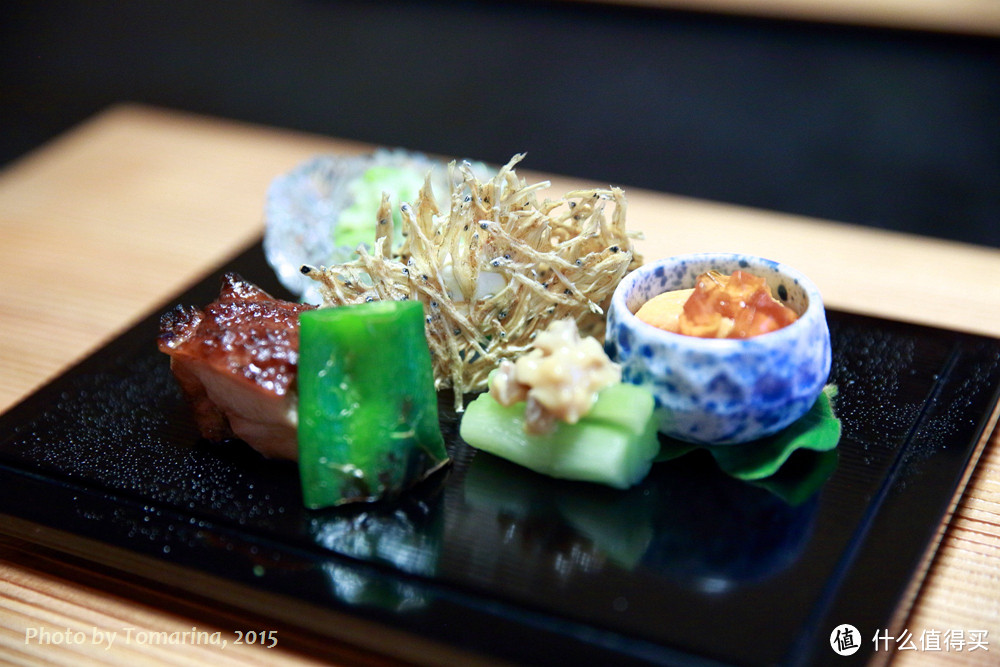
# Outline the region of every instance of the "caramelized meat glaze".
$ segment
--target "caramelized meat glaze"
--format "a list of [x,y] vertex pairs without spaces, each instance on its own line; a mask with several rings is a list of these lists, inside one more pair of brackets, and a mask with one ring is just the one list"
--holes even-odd
[[312,306],[277,299],[234,273],[225,274],[219,298],[203,308],[179,305],[161,316],[158,348],[170,357],[172,370],[194,412],[195,419],[203,438],[215,441],[238,437],[268,458],[297,459],[296,377],[298,356],[298,314]]

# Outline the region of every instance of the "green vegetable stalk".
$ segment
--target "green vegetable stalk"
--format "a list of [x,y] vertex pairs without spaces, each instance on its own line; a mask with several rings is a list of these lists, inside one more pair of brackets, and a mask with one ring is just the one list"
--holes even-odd
[[525,402],[520,402],[505,408],[487,393],[481,394],[467,408],[460,427],[461,437],[470,445],[543,474],[558,478],[594,482],[621,489],[627,488],[642,480],[648,472],[659,447],[653,397],[648,391],[635,385],[619,383],[603,389],[590,411],[574,424],[558,422],[554,432],[540,436],[525,432]]
[[430,355],[425,336],[423,305],[417,301],[377,301],[368,303],[307,311],[300,315],[300,352],[298,368],[298,430],[299,464],[304,503],[311,509],[358,501],[371,501],[398,494],[449,462],[440,428]]

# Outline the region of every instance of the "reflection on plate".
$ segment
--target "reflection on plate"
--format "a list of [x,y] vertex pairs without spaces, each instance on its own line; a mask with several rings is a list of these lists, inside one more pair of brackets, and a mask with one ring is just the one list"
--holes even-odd
[[[472,519],[462,525],[476,533],[475,538],[456,537],[458,543],[473,545],[479,551],[503,552],[511,543],[520,549],[520,558],[532,569],[550,568],[557,577],[569,580],[575,572],[592,573],[609,566],[632,572],[638,567],[711,594],[765,578],[793,562],[808,541],[817,505],[815,494],[796,506],[763,488],[720,474],[706,457],[695,457],[656,466],[647,481],[625,492],[549,479],[485,454],[478,454],[466,473],[463,496]],[[496,531],[484,537],[484,526],[492,526]],[[533,562],[534,556],[542,556],[546,561]],[[801,470],[808,475],[810,465]]]

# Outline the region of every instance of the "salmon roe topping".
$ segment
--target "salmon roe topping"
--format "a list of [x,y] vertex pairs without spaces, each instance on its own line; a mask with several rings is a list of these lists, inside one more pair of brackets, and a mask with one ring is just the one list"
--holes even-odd
[[636,314],[640,320],[668,331],[702,338],[747,338],[778,330],[795,321],[798,317],[795,311],[773,298],[764,279],[750,273],[738,270],[729,276],[711,271],[699,276],[693,289],[668,292],[655,297],[642,306]]

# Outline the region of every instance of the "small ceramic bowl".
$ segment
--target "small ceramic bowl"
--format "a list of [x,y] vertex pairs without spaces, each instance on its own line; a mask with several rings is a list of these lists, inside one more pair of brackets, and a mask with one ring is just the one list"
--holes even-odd
[[[297,164],[293,169],[274,178],[267,191],[264,214],[265,228],[263,243],[266,258],[284,287],[304,301],[318,305],[321,299],[316,283],[299,271],[304,264],[320,267],[347,262],[357,257],[355,252],[359,243],[374,242],[376,218],[383,190],[389,190],[394,211],[403,201],[414,202],[429,173],[438,207],[447,212],[450,201],[452,185],[446,162],[420,153],[397,149],[379,148],[370,153],[355,155],[321,154]],[[338,240],[336,231],[346,215],[354,217],[355,234]],[[492,174],[485,164],[473,161],[472,166],[477,174]],[[370,220],[370,230],[358,226],[358,218]]]
[[[706,253],[670,257],[638,268],[623,279],[613,295],[607,319],[606,350],[610,357],[622,365],[623,380],[648,387],[655,396],[661,434],[700,444],[734,444],[756,440],[781,430],[809,411],[827,381],[831,365],[831,345],[824,307],[819,291],[809,279],[789,266],[759,257],[728,253]],[[728,275],[739,268],[764,278],[775,297],[800,314],[795,322],[779,330],[746,339],[705,339],[665,331],[639,320],[634,314],[646,301],[663,292],[694,287],[697,276],[711,269]]]

